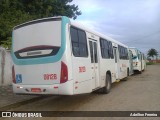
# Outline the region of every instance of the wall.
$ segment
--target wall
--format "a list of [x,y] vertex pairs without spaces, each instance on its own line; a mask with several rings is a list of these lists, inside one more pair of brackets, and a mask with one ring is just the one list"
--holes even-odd
[[13,62],[12,62],[10,50],[5,50],[4,48],[0,47],[0,86],[5,85],[11,85],[12,81],[12,68]]

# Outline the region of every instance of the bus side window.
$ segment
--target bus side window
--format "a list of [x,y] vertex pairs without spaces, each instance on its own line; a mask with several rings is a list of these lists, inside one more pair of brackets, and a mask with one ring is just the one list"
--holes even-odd
[[101,52],[102,58],[109,59],[110,58],[109,45],[108,46],[109,42],[108,41],[102,38],[100,38],[100,42]]
[[79,55],[79,51],[78,42],[78,32],[75,28],[71,28],[71,34],[72,46],[73,54]]
[[112,42],[109,42],[109,55],[112,60],[114,57],[113,53],[113,49]]
[[94,42],[94,55],[95,59],[94,57],[95,63],[98,63],[98,59],[97,50],[97,43]]
[[123,47],[119,45],[118,46],[119,54],[119,58],[124,60],[128,60],[128,52],[127,48]]
[[71,33],[71,37],[72,47],[73,55],[76,57],[88,57],[88,53],[87,44],[86,34],[85,31],[79,29],[74,27],[71,27],[70,31]]
[[93,52],[93,45],[91,41],[89,41],[90,51],[91,59],[91,63],[94,63]]

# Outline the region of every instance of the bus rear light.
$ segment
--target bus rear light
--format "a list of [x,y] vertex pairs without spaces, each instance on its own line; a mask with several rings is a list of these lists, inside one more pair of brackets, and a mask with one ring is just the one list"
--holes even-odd
[[15,71],[14,66],[12,66],[12,82],[16,84],[16,82]]
[[57,89],[58,87],[59,86],[54,86],[54,89]]
[[66,83],[64,82],[68,81],[68,69],[66,64],[62,62],[61,63],[61,72],[60,83]]

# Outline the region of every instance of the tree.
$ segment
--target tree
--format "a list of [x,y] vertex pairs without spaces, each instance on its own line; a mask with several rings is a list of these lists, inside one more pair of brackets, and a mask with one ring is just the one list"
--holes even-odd
[[149,56],[147,57],[152,57],[154,60],[154,57],[155,55],[157,59],[158,54],[157,50],[153,48],[151,48],[150,50],[149,48],[147,55]]
[[79,11],[79,7],[74,4],[72,4],[74,5],[68,4],[72,2],[72,0],[0,0],[0,45],[2,45],[6,47],[10,47],[11,43],[11,36],[13,27],[17,25],[28,21],[31,20],[47,17],[58,16],[67,16],[70,18],[76,19],[78,15],[81,15],[81,11]]

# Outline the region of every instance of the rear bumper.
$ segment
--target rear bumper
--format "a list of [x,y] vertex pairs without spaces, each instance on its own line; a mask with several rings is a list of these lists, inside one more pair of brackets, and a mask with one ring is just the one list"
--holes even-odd
[[[61,84],[45,85],[26,85],[12,84],[13,86],[13,92],[17,94],[41,94],[46,95],[44,94],[59,95],[73,95],[73,80],[69,80],[71,81],[67,81],[66,83]],[[40,89],[40,91],[32,91],[32,88]]]
[[135,66],[134,65],[133,70],[137,71],[141,71],[140,66]]

